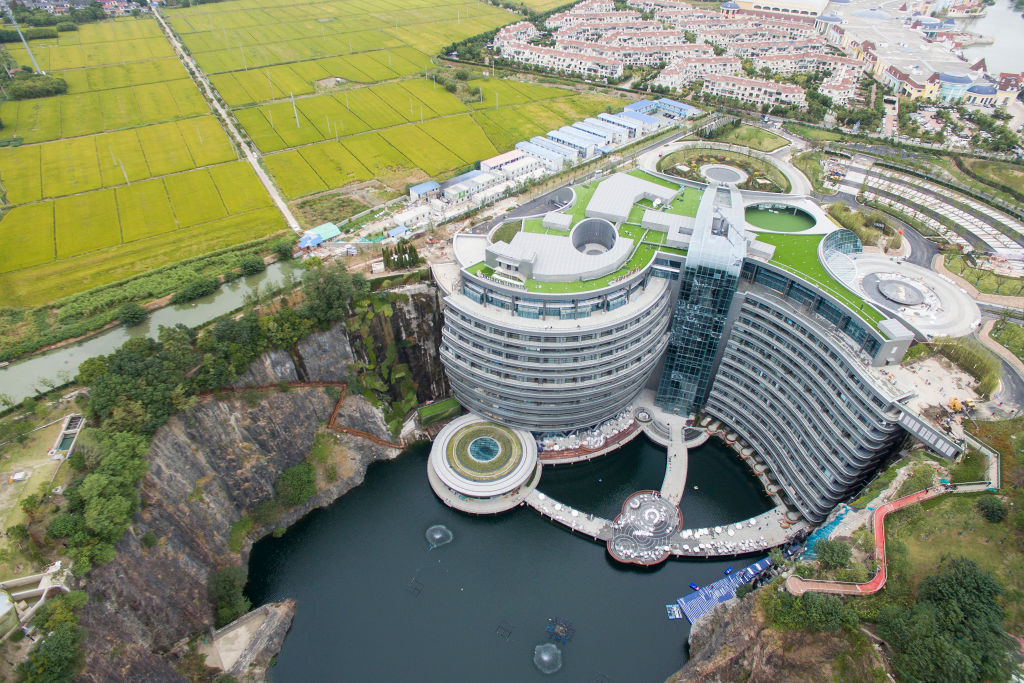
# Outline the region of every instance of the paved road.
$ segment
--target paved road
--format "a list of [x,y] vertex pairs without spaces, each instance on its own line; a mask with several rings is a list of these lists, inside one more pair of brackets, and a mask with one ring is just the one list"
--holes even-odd
[[297,220],[275,185],[260,165],[253,150],[246,144],[228,113],[213,94],[213,89],[206,76],[189,54],[185,51],[177,37],[171,30],[154,4],[150,9],[161,25],[165,34],[173,46],[178,57],[211,104],[222,125],[234,139],[237,146],[243,153],[277,207],[281,212],[290,228],[301,235],[302,230]]

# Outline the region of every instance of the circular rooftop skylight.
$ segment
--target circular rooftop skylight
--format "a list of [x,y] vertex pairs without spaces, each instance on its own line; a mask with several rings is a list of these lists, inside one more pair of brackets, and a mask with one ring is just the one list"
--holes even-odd
[[572,244],[578,251],[586,255],[597,255],[607,252],[614,246],[617,236],[615,228],[609,221],[598,218],[589,218],[578,223],[571,233]]

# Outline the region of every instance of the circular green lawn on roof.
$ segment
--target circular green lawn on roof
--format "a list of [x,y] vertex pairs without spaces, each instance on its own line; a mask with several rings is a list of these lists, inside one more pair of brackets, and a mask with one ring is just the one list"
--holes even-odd
[[797,207],[788,206],[773,209],[761,208],[755,205],[747,207],[745,213],[745,218],[747,222],[756,227],[777,232],[800,232],[813,228],[816,224],[816,220],[811,214]]
[[512,472],[518,465],[523,455],[519,438],[508,428],[492,423],[474,423],[459,430],[451,437],[446,449],[446,459],[453,470],[460,476],[468,480],[481,482],[498,480]]

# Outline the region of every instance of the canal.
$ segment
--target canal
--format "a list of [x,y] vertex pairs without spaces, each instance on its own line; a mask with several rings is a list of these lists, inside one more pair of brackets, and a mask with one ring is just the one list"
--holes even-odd
[[[328,508],[314,512],[289,529],[283,537],[262,539],[252,551],[247,592],[255,605],[293,597],[297,602],[296,618],[271,673],[276,681],[479,681],[516,683],[545,678],[531,663],[534,646],[546,641],[546,620],[559,616],[575,623],[574,639],[563,647],[563,667],[556,681],[661,682],[686,662],[687,621],[668,621],[664,605],[689,591],[688,583],[705,584],[720,578],[728,565],[745,566],[754,558],[731,561],[670,561],[656,568],[627,567],[610,560],[604,546],[573,535],[524,507],[496,517],[470,517],[447,508],[433,495],[426,478],[427,446],[415,446],[393,462],[372,465],[365,482]],[[540,489],[588,512],[614,517],[626,495],[640,489],[660,488],[666,453],[641,437],[617,452],[595,462],[544,472]],[[685,526],[734,522],[772,507],[743,463],[719,442],[712,441],[690,453],[689,483],[682,505]],[[452,543],[429,551],[423,532],[434,523],[447,525],[455,535]],[[504,628],[511,632],[507,639],[497,635]]]
[[146,321],[129,329],[118,326],[79,342],[33,356],[0,369],[0,393],[17,402],[73,380],[81,363],[92,357],[110,354],[130,338],[143,336],[156,337],[160,327],[181,324],[191,327],[198,326],[242,306],[247,296],[261,288],[267,290],[280,286],[288,276],[301,277],[301,269],[290,261],[271,264],[265,271],[227,283],[212,294],[187,304],[168,306],[154,311]]

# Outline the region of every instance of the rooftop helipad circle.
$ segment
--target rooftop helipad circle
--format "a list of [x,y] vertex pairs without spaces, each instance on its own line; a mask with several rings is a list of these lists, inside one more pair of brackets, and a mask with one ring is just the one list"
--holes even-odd
[[925,294],[914,285],[908,282],[897,280],[880,280],[877,285],[880,293],[886,298],[894,302],[904,305],[913,306],[922,304],[925,300]]
[[740,169],[733,166],[721,164],[706,164],[698,170],[707,180],[731,184],[741,183],[747,180],[748,174]]
[[487,421],[476,415],[469,414],[452,421],[441,430],[435,439],[430,453],[430,466],[445,485],[462,495],[480,498],[489,498],[510,492],[528,480],[537,465],[537,449],[535,440],[528,432]]

